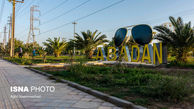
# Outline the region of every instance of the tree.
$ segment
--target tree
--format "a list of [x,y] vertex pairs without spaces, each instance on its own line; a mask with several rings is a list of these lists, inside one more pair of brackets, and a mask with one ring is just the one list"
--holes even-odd
[[55,57],[59,57],[61,53],[65,48],[67,44],[65,40],[63,38],[61,42],[60,40],[60,37],[57,38],[56,36],[53,41],[51,38],[48,38],[46,41],[48,42],[43,42],[44,45],[48,48],[54,53]]
[[74,45],[74,40],[71,39],[68,43],[67,41],[67,45],[66,49],[67,47],[66,51],[67,51],[69,55],[73,55]]
[[39,54],[39,49],[40,51],[41,47],[37,42],[30,42],[32,43],[27,43],[25,44],[25,48],[23,50],[26,54],[26,56],[31,56],[34,49],[37,51],[35,52]]
[[[24,41],[19,40],[15,38],[14,39],[14,52],[16,52],[16,53],[20,51],[20,46],[23,50],[25,47],[23,46],[25,46],[23,42]],[[6,51],[8,54],[10,50],[10,46],[11,40],[9,40],[6,46]]]
[[[108,52],[108,47],[115,47],[114,40],[113,38],[110,42],[109,40],[109,43],[105,45],[104,49],[106,56]],[[97,50],[96,51],[97,53]]]
[[156,34],[155,39],[157,39],[170,47],[172,47],[172,49],[176,57],[177,61],[182,62],[186,62],[187,53],[194,47],[194,32],[191,26],[191,22],[185,23],[184,24],[182,18],[178,17],[176,20],[175,18],[170,16],[169,18],[172,25],[174,29],[172,30],[164,26],[155,26],[154,29],[155,29],[160,33]]
[[24,46],[23,41],[15,39],[14,40],[15,44],[14,42],[14,50],[15,52],[19,52],[20,51],[20,47],[23,48],[24,48]]
[[87,58],[91,59],[93,55],[94,51],[97,47],[99,45],[101,45],[105,43],[106,42],[107,42],[109,41],[105,39],[107,38],[106,35],[103,34],[102,36],[100,31],[100,33],[96,33],[99,31],[96,30],[95,32],[91,32],[89,29],[87,32],[81,32],[82,36],[80,36],[80,35],[76,33],[75,40],[75,45],[78,49],[83,50],[84,50]]

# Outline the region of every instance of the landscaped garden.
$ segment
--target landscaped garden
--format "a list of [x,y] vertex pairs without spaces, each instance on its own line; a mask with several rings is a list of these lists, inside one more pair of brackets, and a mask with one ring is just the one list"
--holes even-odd
[[[95,60],[95,56],[97,51],[97,46],[104,46],[105,50],[105,54],[107,54],[107,48],[114,46],[114,38],[112,41],[108,41],[106,35],[102,35],[96,31],[92,32],[88,30],[87,32],[82,32],[81,35],[76,34],[75,39],[71,39],[68,43],[65,39],[55,38],[53,39],[49,38],[43,43],[44,47],[36,43],[31,43],[25,44],[21,41],[15,39],[15,57],[8,57],[9,51],[9,43],[7,44],[6,49],[1,48],[1,52],[3,56],[3,59],[19,64],[24,65],[31,65],[41,63],[68,63],[68,66],[60,67],[53,67],[49,66],[43,67],[36,67],[36,69],[49,73],[56,77],[67,80],[72,81],[91,88],[132,102],[136,104],[142,105],[152,109],[159,108],[163,109],[180,107],[185,108],[191,108],[191,106],[194,106],[194,60],[193,56],[194,40],[194,32],[190,22],[185,24],[181,18],[176,19],[170,16],[170,20],[175,30],[171,30],[164,26],[155,26],[154,28],[158,33],[153,37],[164,44],[163,45],[167,46],[168,56],[168,63],[164,66],[155,67],[149,68],[143,66],[139,67],[132,67],[121,64],[121,60],[118,59],[118,64],[112,65],[105,65],[98,66],[86,65],[85,62]],[[130,43],[126,43],[126,44],[122,46],[131,46]],[[73,64],[73,62],[80,62],[77,64]]]
[[56,77],[75,82],[80,84],[100,91],[126,100],[131,101],[136,104],[143,105],[147,107],[154,108],[164,108],[176,106],[187,105],[186,107],[193,105],[194,97],[193,98],[194,90],[194,72],[192,71],[182,72],[184,71],[164,71],[156,69],[152,69],[132,68],[128,68],[124,66],[120,65],[109,67],[103,66],[105,67],[99,66],[84,66],[80,64],[61,68],[46,67],[40,68],[35,69],[41,70],[48,73],[53,75]]

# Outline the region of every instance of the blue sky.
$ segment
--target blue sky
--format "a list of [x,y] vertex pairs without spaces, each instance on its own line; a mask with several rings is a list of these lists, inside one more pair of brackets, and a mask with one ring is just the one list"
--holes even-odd
[[[115,32],[118,28],[130,25],[139,24],[148,24],[152,26],[159,25],[163,23],[168,22],[168,17],[172,16],[176,17],[181,16],[184,20],[186,22],[190,21],[194,23],[194,0],[124,0],[121,3],[107,9],[99,12],[95,14],[77,22],[76,28],[76,32],[79,33],[82,31],[85,31],[89,29],[93,31],[98,30],[104,34],[106,34],[109,40],[113,37]],[[39,9],[41,12],[41,16],[37,15],[39,14],[35,12],[35,16],[41,20],[41,26],[36,21],[34,25],[39,28],[41,34],[36,36],[36,41],[40,43],[44,42],[48,37],[63,37],[67,39],[67,40],[73,38],[73,27],[72,23],[52,31],[45,32],[53,28],[58,27],[64,24],[69,23],[79,18],[87,15],[97,10],[101,9],[121,0],[66,0],[25,0],[25,4],[16,4],[16,28],[15,37],[26,42],[28,36],[30,20],[30,5],[39,5]],[[6,1],[2,18],[2,20],[0,23],[0,32],[2,32],[4,27],[7,22],[7,17],[11,14],[12,10],[12,5]],[[62,16],[51,22],[44,24],[46,22],[62,14],[86,1],[89,1],[82,6]],[[61,6],[52,11],[48,11],[53,8],[59,5]],[[4,0],[0,0],[0,7],[3,1]],[[2,33],[0,40],[2,43]],[[37,31],[34,33],[39,34],[39,32]]]

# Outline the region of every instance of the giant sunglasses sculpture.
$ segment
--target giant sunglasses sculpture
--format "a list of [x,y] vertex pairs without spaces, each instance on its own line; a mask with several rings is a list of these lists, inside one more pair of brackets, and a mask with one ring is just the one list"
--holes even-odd
[[132,41],[132,40],[136,43],[140,45],[144,45],[150,43],[152,39],[152,30],[150,26],[145,24],[140,24],[142,25],[137,25],[132,28],[131,31],[131,36],[127,37],[128,29],[126,28],[121,28],[116,31],[114,38],[115,45],[118,47],[122,45],[125,41],[126,43],[128,38],[129,39]]
[[[158,63],[161,64],[163,59],[162,58],[162,43],[156,43],[150,44],[153,38],[153,34],[152,29],[149,25],[143,24],[139,24],[141,25],[134,25],[118,29],[115,34],[114,38],[114,41],[116,48],[112,47],[109,47],[107,51],[107,56],[106,56],[103,48],[101,46],[98,50],[96,58],[98,60],[105,60],[114,61],[119,59],[122,54],[124,54],[125,60],[126,61],[133,62],[137,62],[142,61],[140,62],[145,62],[145,60],[148,60],[148,62],[154,64]],[[126,43],[129,43],[127,42],[132,43],[132,48],[129,50],[128,46],[125,46]],[[131,35],[127,37],[129,29],[131,31]],[[118,50],[120,50],[120,52],[115,52]],[[109,51],[111,50],[112,52]]]

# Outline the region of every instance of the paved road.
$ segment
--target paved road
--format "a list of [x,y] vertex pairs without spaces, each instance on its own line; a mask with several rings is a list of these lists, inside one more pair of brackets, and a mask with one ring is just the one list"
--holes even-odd
[[[58,83],[43,76],[35,73],[19,66],[12,64],[3,60],[0,60],[0,109],[122,109],[110,103],[106,102],[88,94],[68,86],[66,85],[68,84]],[[37,90],[35,90],[39,92],[34,91],[30,92],[32,86],[36,87],[43,86],[52,86],[56,87],[54,92],[50,92],[44,93]],[[13,88],[13,86],[17,86],[25,88],[26,89],[21,92],[13,92],[13,91],[17,91]],[[28,92],[25,87],[29,88]],[[12,87],[12,92],[11,91],[10,87]]]

